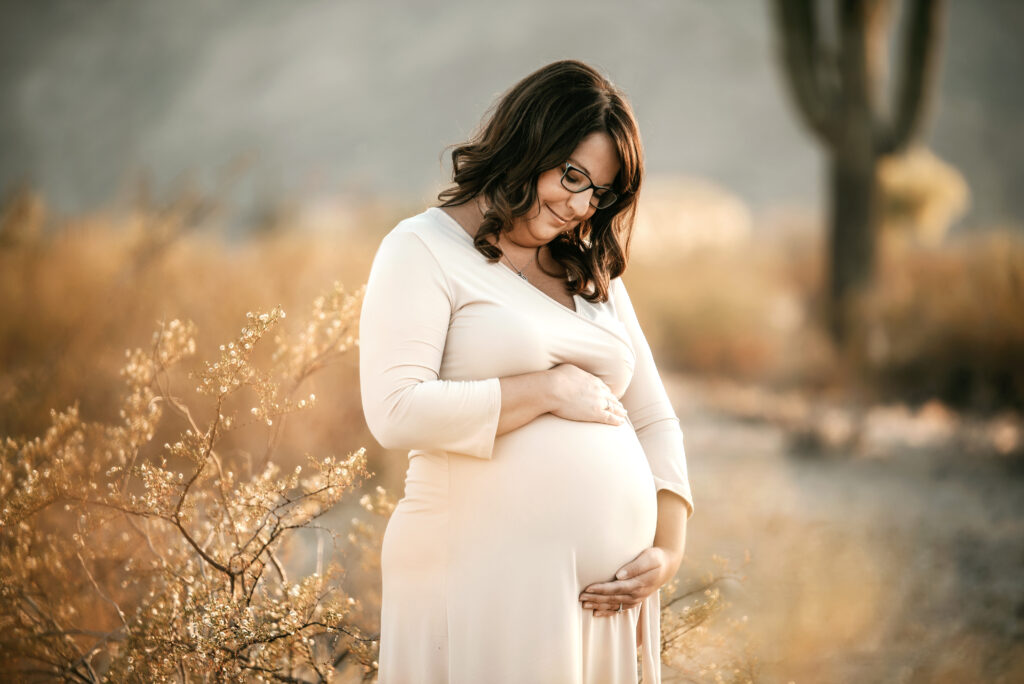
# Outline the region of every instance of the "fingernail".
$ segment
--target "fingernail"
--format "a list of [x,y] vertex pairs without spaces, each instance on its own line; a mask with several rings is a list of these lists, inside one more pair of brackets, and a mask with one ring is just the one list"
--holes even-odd
[[628,573],[624,570],[620,570],[616,575],[617,578],[621,580],[622,579],[626,578],[627,574]]

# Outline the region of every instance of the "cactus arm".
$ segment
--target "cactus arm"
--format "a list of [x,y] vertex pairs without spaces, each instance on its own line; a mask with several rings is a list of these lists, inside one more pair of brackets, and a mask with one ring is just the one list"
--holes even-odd
[[906,18],[907,37],[904,47],[893,119],[891,124],[880,126],[878,133],[878,149],[881,154],[890,154],[902,148],[916,135],[923,120],[926,107],[930,100],[938,69],[937,65],[943,31],[944,0],[912,0]]
[[824,53],[818,39],[813,3],[808,0],[775,0],[773,4],[773,17],[776,23],[781,44],[782,60],[787,81],[799,113],[809,127],[826,145],[830,145],[834,137],[834,105],[837,97],[823,77]]

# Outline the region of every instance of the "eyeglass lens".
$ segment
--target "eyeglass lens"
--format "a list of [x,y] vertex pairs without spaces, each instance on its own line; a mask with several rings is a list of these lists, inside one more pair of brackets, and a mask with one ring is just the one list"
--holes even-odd
[[598,209],[605,209],[617,200],[617,194],[610,190],[599,190],[586,173],[567,163],[561,178],[562,185],[569,191],[577,193],[592,188],[596,188],[590,200],[591,205]]

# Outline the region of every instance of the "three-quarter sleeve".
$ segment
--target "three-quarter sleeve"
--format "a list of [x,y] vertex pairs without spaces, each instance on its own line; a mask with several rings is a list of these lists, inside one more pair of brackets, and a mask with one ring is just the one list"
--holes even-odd
[[384,238],[374,258],[367,283],[360,318],[360,382],[363,411],[370,431],[384,448],[438,450],[487,459],[492,455],[501,406],[500,380],[496,377],[477,380],[440,380],[439,373],[454,301],[453,290],[439,262],[420,236],[408,230],[397,228]]
[[693,501],[688,477],[682,430],[657,369],[648,343],[642,331],[626,289],[620,278],[611,280],[609,295],[612,299],[616,314],[626,327],[636,355],[636,363],[630,384],[621,399],[647,458],[658,490],[667,489],[679,495],[688,507],[688,518],[693,512]]

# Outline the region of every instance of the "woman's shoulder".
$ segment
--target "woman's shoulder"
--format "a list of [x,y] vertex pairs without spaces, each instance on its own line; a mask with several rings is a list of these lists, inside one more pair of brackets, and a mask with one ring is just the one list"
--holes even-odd
[[632,304],[625,284],[620,275],[610,279],[608,287],[608,297],[607,304],[615,313],[621,320],[625,311],[632,311]]
[[402,219],[389,231],[388,236],[395,234],[414,234],[423,237],[429,235],[437,229],[436,220],[431,216],[429,208],[419,213]]
[[[437,207],[430,207],[421,212],[403,219],[397,223],[385,237],[385,241],[405,241],[411,239],[417,239],[432,251],[435,251],[449,245],[471,239],[457,224],[453,226],[447,224],[453,220]],[[462,235],[458,235],[453,228],[457,228]]]
[[452,258],[461,252],[465,252],[465,242],[471,243],[471,239],[457,224],[453,227],[446,225],[444,220],[447,214],[432,206],[418,214],[400,220],[383,238],[378,248],[375,260],[392,260],[408,263],[415,259],[439,265],[451,262]]

